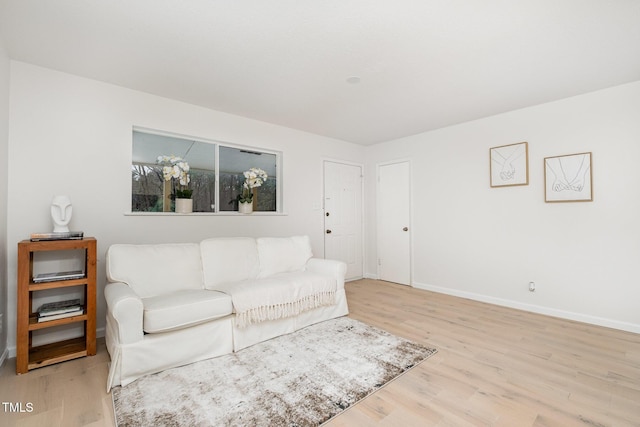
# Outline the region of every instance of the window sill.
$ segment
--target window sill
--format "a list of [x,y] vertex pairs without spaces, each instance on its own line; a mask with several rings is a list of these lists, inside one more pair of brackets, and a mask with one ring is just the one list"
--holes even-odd
[[234,211],[226,211],[222,212],[196,212],[185,214],[178,213],[172,212],[125,212],[123,216],[177,216],[181,217],[190,216],[243,216],[247,217],[254,216],[288,216],[288,213],[284,212],[257,212],[255,211],[249,214],[242,214],[238,212]]

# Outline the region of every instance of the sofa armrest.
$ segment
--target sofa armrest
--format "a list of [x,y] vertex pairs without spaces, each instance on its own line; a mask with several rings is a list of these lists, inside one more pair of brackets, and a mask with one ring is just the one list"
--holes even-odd
[[331,260],[316,258],[312,258],[307,261],[305,268],[308,271],[319,274],[331,276],[337,280],[337,289],[343,289],[347,266],[343,261]]
[[117,341],[121,344],[130,344],[139,341],[143,339],[143,304],[141,299],[127,284],[120,282],[107,283],[104,292],[107,305],[107,316],[109,316],[114,320],[118,335]]

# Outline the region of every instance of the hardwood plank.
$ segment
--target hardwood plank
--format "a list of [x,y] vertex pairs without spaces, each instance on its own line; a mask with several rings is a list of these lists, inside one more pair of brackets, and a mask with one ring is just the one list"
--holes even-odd
[[[346,285],[351,317],[412,340],[438,348],[438,353],[327,423],[331,427],[354,426],[547,426],[640,426],[640,335],[511,309],[373,280],[359,280]],[[4,402],[31,402],[35,408],[32,413],[12,414],[0,413],[0,424],[4,426],[114,426],[114,417],[110,395],[105,392],[109,358],[103,340],[99,339],[97,355],[37,369],[19,376],[15,375],[15,359],[8,360],[0,370],[0,400]]]

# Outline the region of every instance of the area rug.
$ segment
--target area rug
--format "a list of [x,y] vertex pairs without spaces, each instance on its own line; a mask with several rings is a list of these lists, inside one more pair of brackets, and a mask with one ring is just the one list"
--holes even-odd
[[235,353],[173,369],[141,378],[125,387],[117,387],[112,390],[115,413],[118,427],[143,426],[317,426],[327,421],[409,369],[434,354],[436,350],[393,335],[350,318],[343,317],[313,325],[296,332],[261,343]]

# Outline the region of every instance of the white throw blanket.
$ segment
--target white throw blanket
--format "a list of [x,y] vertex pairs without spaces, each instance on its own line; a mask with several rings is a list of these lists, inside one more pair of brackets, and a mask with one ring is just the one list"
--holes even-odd
[[266,278],[248,280],[240,282],[216,285],[216,289],[231,296],[236,316],[236,325],[241,328],[259,322],[296,316],[301,313],[319,307],[335,304],[335,297],[337,285],[336,280],[307,272],[291,272],[274,275]]

